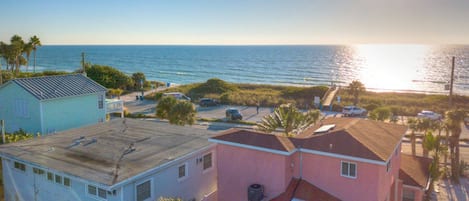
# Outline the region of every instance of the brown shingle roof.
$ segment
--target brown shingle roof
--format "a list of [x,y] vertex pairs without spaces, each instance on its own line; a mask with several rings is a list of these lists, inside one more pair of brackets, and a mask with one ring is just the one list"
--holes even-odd
[[405,154],[401,154],[401,165],[399,173],[399,177],[405,185],[417,186],[425,189],[430,178],[430,166],[433,159],[422,157],[409,155]]
[[[296,148],[300,148],[305,149],[338,154],[380,161],[387,161],[405,133],[407,129],[405,126],[355,118],[331,118],[323,120],[320,124],[310,127],[298,136],[290,138],[250,131],[242,130],[230,130],[217,136],[212,138],[218,140],[230,142],[288,152],[292,151]],[[329,124],[335,124],[335,128],[327,133],[321,134],[314,134],[314,131],[323,125]]]
[[[320,151],[345,155],[381,161],[387,161],[390,156],[394,151],[397,145],[407,130],[406,126],[356,118],[329,118],[324,120],[319,124],[308,129],[299,136],[305,138],[300,146],[303,148]],[[323,134],[314,134],[314,131],[323,125],[328,125],[331,124],[335,124],[335,128],[327,133]]]
[[280,151],[289,152],[295,149],[295,147],[290,138],[262,133],[252,131],[233,129],[229,130],[211,138],[213,139],[230,142],[253,146],[270,149]]
[[307,201],[339,201],[341,200],[337,198],[325,191],[315,186],[304,180],[301,180],[293,178],[290,183],[285,192],[278,196],[272,199],[271,201],[289,201],[295,198]]

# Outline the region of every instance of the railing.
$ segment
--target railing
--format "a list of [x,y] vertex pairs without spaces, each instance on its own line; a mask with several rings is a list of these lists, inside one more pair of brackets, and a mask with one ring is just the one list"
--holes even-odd
[[113,113],[122,113],[124,109],[124,104],[123,100],[111,99],[106,99],[106,114]]

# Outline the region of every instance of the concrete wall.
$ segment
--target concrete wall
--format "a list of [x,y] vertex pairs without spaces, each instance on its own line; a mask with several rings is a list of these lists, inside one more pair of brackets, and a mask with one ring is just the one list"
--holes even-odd
[[288,156],[280,155],[266,152],[220,144],[217,145],[218,179],[218,200],[229,201],[234,201],[247,200],[247,190],[250,185],[255,183],[263,185],[267,199],[271,199],[284,192],[291,179],[293,171],[290,167],[290,160]]
[[[5,130],[10,133],[16,131],[20,128],[30,133],[34,133],[41,132],[39,102],[36,98],[15,83],[10,82],[4,86],[0,89],[0,119],[5,120]],[[24,115],[18,115],[16,111],[17,109],[17,101],[24,103],[26,114]]]
[[[106,105],[103,103],[103,109],[98,109],[98,94],[90,94],[88,95],[48,100],[42,102],[43,120],[43,124],[42,133],[50,133],[71,129],[94,124],[105,121],[105,109]],[[101,95],[105,95],[102,92]]]

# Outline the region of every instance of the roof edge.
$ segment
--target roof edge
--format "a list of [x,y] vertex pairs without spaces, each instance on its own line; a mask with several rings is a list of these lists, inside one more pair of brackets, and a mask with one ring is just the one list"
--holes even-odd
[[228,145],[238,147],[245,148],[253,150],[261,151],[280,155],[289,156],[297,151],[299,149],[294,149],[291,151],[290,152],[277,150],[268,148],[261,147],[250,145],[243,144],[234,142],[230,142],[222,140],[210,138],[209,137],[208,141],[220,144]]

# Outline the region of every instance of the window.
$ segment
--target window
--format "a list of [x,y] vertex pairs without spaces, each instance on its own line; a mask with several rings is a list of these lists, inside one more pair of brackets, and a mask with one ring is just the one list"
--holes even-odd
[[[88,190],[87,190],[89,195],[93,197],[98,197],[104,199],[108,198],[107,197],[107,191],[101,188],[97,188],[97,187],[92,185],[88,185]],[[65,186],[65,183],[64,184]]]
[[187,169],[187,164],[183,164],[179,166],[178,169],[178,179],[184,179],[187,175],[188,167]]
[[97,193],[97,188],[94,186],[88,185],[88,194],[93,195],[95,195],[96,197]]
[[144,201],[150,198],[151,198],[151,180],[149,180],[137,185],[136,189],[137,195],[137,201]]
[[62,177],[59,175],[55,175],[55,182],[59,184],[62,184]]
[[71,186],[71,183],[70,178],[64,177],[63,180],[63,185],[69,187]]
[[47,179],[50,181],[54,181],[54,178],[53,173],[49,172],[47,174]]
[[106,199],[107,195],[106,192],[107,194],[106,190],[99,188],[98,189],[98,197],[105,199]]
[[33,173],[40,175],[42,175],[46,172],[44,170],[37,168],[33,168]]
[[104,105],[104,99],[103,95],[98,95],[98,109],[103,109]]
[[203,170],[204,170],[208,169],[212,167],[212,153],[210,153],[203,156]]
[[25,164],[17,162],[14,162],[14,166],[15,168],[20,170],[24,172],[25,170],[26,172],[26,168]]
[[341,162],[341,176],[353,178],[356,178],[356,165],[355,163],[347,162]]

